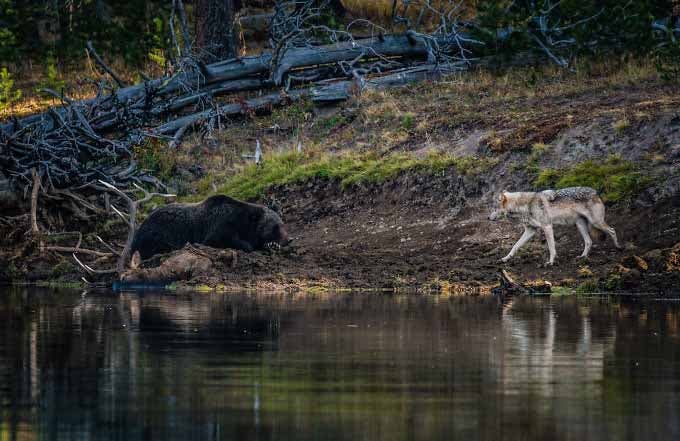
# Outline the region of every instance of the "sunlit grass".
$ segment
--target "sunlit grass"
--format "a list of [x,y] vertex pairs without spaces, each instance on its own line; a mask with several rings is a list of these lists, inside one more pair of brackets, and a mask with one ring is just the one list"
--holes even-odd
[[[6,119],[10,117],[21,117],[45,111],[49,107],[61,105],[60,100],[52,96],[44,94],[38,90],[50,80],[58,84],[63,84],[63,89],[58,86],[56,91],[73,100],[82,100],[95,97],[97,90],[96,85],[99,79],[107,77],[89,60],[85,59],[81,62],[67,66],[51,64],[44,66],[38,61],[27,61],[25,65],[13,66],[9,69],[15,82],[14,88],[21,93],[21,99],[8,106],[0,106],[0,120]],[[162,71],[157,64],[150,61],[141,67],[134,67],[126,65],[121,59],[106,60],[112,69],[128,86],[142,81],[141,71],[151,77],[157,77],[162,75]]]
[[[437,173],[452,167],[456,168],[457,172],[463,175],[479,173],[493,166],[496,162],[487,158],[457,157],[444,153],[432,152],[420,157],[410,153],[397,153],[386,156],[379,156],[376,152],[335,155],[324,153],[305,153],[289,152],[270,157],[261,165],[250,165],[228,178],[226,182],[219,186],[217,192],[242,199],[253,199],[263,195],[271,187],[305,182],[315,179],[324,179],[338,181],[343,188],[357,185],[383,182],[407,171],[416,171],[426,173]],[[192,199],[196,199],[206,195],[198,195]]]
[[653,178],[643,174],[638,165],[632,162],[624,160],[617,156],[612,156],[604,161],[589,160],[564,169],[545,169],[540,172],[534,183],[536,187],[541,189],[550,188],[562,188],[578,186],[586,186],[591,187],[598,191],[603,200],[614,202],[631,198],[638,194],[653,182]]

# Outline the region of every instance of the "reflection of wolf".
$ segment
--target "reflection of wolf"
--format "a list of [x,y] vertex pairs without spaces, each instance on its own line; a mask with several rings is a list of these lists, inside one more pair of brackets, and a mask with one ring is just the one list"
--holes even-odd
[[509,192],[503,191],[498,198],[498,208],[489,216],[489,220],[495,220],[504,215],[523,224],[525,231],[509,253],[501,261],[506,262],[541,229],[544,233],[547,241],[550,255],[548,264],[553,265],[556,255],[553,231],[553,225],[576,225],[584,241],[584,250],[580,257],[584,258],[588,256],[592,245],[589,230],[599,230],[610,235],[618,249],[620,247],[615,230],[605,222],[605,206],[594,189],[587,187],[572,187],[556,191],[548,190],[541,192]]

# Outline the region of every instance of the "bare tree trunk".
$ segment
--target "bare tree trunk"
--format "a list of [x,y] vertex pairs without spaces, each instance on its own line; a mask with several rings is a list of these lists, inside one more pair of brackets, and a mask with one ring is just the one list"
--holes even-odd
[[40,231],[37,222],[37,208],[39,189],[40,191],[41,180],[40,176],[34,167],[31,171],[33,179],[33,184],[31,198],[31,233],[35,236],[40,236]]
[[240,39],[234,28],[234,24],[236,13],[241,7],[241,0],[196,0],[195,7],[196,39],[197,47],[201,53],[201,60],[208,63],[236,57],[240,50]]

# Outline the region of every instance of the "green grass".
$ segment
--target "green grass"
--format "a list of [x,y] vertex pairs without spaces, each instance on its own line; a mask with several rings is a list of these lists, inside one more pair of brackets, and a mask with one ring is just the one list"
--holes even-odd
[[612,124],[615,131],[618,135],[622,135],[630,126],[631,124],[629,119],[625,117],[621,119]]
[[583,282],[576,287],[575,292],[577,295],[592,294],[597,293],[601,291],[598,284],[596,280],[589,280]]
[[36,282],[36,286],[41,287],[53,288],[74,289],[81,289],[85,287],[84,282],[74,281],[46,280],[48,281],[40,281]]
[[624,160],[617,156],[612,156],[604,161],[589,160],[565,169],[543,169],[533,183],[538,188],[562,188],[578,186],[586,186],[591,187],[598,191],[603,200],[613,202],[630,199],[638,194],[652,183],[654,179],[643,175],[635,163]]
[[313,153],[303,153],[289,152],[268,158],[261,166],[249,165],[228,179],[223,185],[218,188],[218,192],[242,199],[254,199],[262,195],[273,186],[302,183],[315,179],[326,179],[339,181],[343,188],[358,185],[384,182],[406,171],[414,171],[433,174],[454,167],[462,175],[472,175],[480,173],[495,165],[496,160],[467,157],[459,158],[443,153],[433,152],[421,158],[409,153],[399,153],[386,156],[380,156],[374,152],[369,153],[336,155]]
[[62,260],[61,262],[55,265],[52,269],[50,275],[50,280],[55,281],[62,276],[70,273],[74,271],[75,269],[74,265],[70,263],[70,262],[66,260]]
[[551,146],[547,144],[543,143],[535,143],[532,147],[531,152],[527,160],[532,163],[536,163],[550,150]]
[[526,168],[528,172],[535,175],[539,173],[539,163],[542,157],[550,150],[551,146],[547,144],[543,143],[535,143],[532,147],[531,152],[527,158],[526,163]]
[[326,119],[320,120],[320,126],[325,130],[323,131],[327,134],[336,128],[341,126],[347,123],[347,119],[344,115],[340,114],[336,114]]
[[134,156],[141,168],[152,171],[163,180],[167,180],[171,178],[176,165],[176,155],[168,154],[167,147],[162,141],[156,139],[149,139],[133,148]]
[[401,127],[405,130],[407,131],[412,130],[415,126],[415,114],[411,112],[408,112],[401,116]]
[[608,291],[616,291],[622,289],[623,283],[621,276],[618,272],[611,272],[604,281],[604,288]]

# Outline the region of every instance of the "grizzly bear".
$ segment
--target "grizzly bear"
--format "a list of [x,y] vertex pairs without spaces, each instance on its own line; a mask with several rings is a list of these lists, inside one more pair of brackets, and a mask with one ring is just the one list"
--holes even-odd
[[185,204],[176,203],[167,205],[154,210],[139,228],[134,237],[131,252],[139,251],[141,258],[146,259],[154,255],[180,249],[187,243],[197,243],[216,248],[231,248],[249,252],[255,250],[263,249],[273,244],[286,245],[289,241],[283,222],[277,213],[265,206],[243,202],[224,195],[214,195],[201,202]]

